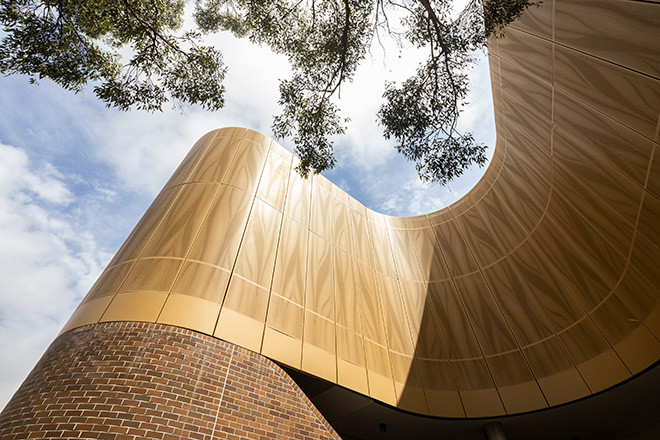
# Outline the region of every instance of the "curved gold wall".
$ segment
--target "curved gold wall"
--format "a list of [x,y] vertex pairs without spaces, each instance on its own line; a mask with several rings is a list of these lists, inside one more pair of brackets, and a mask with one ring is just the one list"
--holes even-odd
[[490,44],[490,60],[498,138],[495,156],[484,177],[471,193],[447,209],[410,219],[385,216],[369,210],[320,175],[304,181],[292,170],[296,160],[285,149],[258,133],[235,127],[205,134],[189,154],[64,328],[115,320],[139,320],[183,326],[236,343],[282,363],[414,413],[453,417],[497,416],[540,409],[581,398],[619,383],[660,360],[660,150],[660,30],[660,4],[634,1],[546,0]]

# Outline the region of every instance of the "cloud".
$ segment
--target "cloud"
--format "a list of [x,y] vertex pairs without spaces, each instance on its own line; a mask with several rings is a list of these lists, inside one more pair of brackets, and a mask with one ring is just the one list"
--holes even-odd
[[4,280],[0,295],[0,352],[3,360],[0,364],[0,407],[4,405],[47,347],[110,257],[110,253],[100,248],[93,233],[78,222],[78,216],[70,212],[86,207],[80,206],[87,199],[97,197],[94,193],[85,194],[77,201],[70,187],[70,182],[51,164],[34,160],[22,149],[0,144],[0,228],[3,238],[0,242],[0,279]]
[[459,194],[455,191],[448,188],[436,188],[433,192],[434,187],[423,182],[415,176],[406,181],[384,201],[379,206],[381,212],[393,215],[399,213],[404,212],[410,215],[416,215],[429,213],[441,209],[445,207],[458,198]]
[[8,197],[13,193],[24,191],[24,196],[29,199],[33,195],[37,198],[51,203],[60,204],[67,204],[71,202],[72,198],[72,194],[65,185],[61,182],[62,176],[51,164],[44,164],[39,174],[33,173],[23,173],[22,171],[28,168],[28,157],[23,151],[9,147],[4,145],[0,145],[0,157],[3,169],[3,173],[0,174],[0,192],[3,196]]

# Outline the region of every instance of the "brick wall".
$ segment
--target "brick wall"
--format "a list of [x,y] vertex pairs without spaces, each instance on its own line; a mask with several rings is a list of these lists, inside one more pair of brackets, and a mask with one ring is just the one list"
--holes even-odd
[[271,361],[245,349],[193,331],[158,324],[127,322],[113,322],[82,327],[64,334],[56,339],[0,415],[0,438],[4,440],[35,438],[41,439],[68,438],[123,440],[148,438],[168,440],[195,439],[339,439],[339,437],[288,375]]

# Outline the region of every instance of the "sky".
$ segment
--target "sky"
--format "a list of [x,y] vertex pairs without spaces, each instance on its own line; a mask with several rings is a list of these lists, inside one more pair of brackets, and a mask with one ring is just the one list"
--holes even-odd
[[[213,129],[229,126],[247,127],[271,136],[272,115],[277,114],[278,79],[288,76],[287,59],[225,34],[214,36],[212,42],[219,47],[229,68],[225,83],[227,89],[225,109],[211,113],[195,107],[152,114],[136,111],[122,112],[104,107],[89,90],[75,95],[44,79],[37,87],[21,76],[0,77],[0,368],[0,410],[8,402],[160,190],[197,139]],[[406,79],[418,63],[410,50],[389,49],[384,60],[379,48],[366,58],[353,83],[342,87],[340,106],[351,120],[346,134],[335,141],[336,169],[323,174],[370,209],[392,215],[418,215],[438,210],[456,201],[476,184],[486,168],[472,170],[448,187],[424,185],[417,176],[413,165],[397,154],[392,142],[384,139],[375,119],[385,80]],[[495,135],[488,65],[483,59],[472,73],[472,89],[460,125],[474,133],[477,141],[490,146],[490,158]],[[288,140],[279,141],[288,150],[294,149]]]

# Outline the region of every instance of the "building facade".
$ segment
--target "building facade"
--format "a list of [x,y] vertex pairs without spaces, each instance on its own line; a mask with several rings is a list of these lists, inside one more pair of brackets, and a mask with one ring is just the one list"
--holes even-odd
[[[304,180],[294,170],[297,160],[285,149],[259,133],[237,127],[213,131],[198,141],[0,417],[0,438],[42,438],[339,438],[332,425],[346,438],[421,438],[437,429],[463,439],[486,421],[540,420],[576,402],[581,405],[608,399],[621,383],[633,383],[660,360],[660,52],[660,3],[616,0],[547,0],[507,28],[505,37],[492,40],[488,46],[498,139],[493,159],[483,178],[468,195],[444,210],[416,217],[391,217],[371,211],[320,175]],[[425,428],[395,437],[394,417],[380,429],[355,426],[367,418],[372,405]],[[329,410],[321,415],[289,375],[303,373],[324,390]],[[610,434],[614,438],[628,438],[660,421],[650,416]]]

